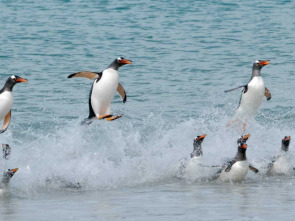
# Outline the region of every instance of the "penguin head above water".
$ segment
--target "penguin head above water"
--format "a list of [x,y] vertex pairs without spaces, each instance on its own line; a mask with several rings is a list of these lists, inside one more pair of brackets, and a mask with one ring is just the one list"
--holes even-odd
[[198,136],[194,139],[193,144],[193,148],[194,148],[192,153],[191,154],[191,158],[192,158],[196,157],[201,156],[203,155],[202,151],[202,147],[201,145],[204,139],[207,135],[205,134]]
[[110,64],[108,68],[113,68],[111,69],[117,70],[122,66],[128,64],[132,64],[132,61],[124,58],[123,57],[119,57],[117,58]]
[[245,134],[247,135],[242,135],[240,136],[242,137],[238,138],[237,142],[238,146],[240,143],[244,143],[248,140],[251,135],[249,134]]
[[281,150],[287,152],[288,150],[291,138],[290,136],[285,136],[282,140]]
[[245,142],[240,142],[242,143],[238,144],[238,151],[236,155],[235,160],[240,161],[246,160],[246,151],[248,146],[247,145]]
[[263,68],[261,67],[263,67],[270,64],[269,61],[271,60],[258,60],[253,63],[252,72],[252,79],[255,76],[261,76],[260,70]]
[[9,169],[5,172],[3,174],[2,180],[1,184],[8,185],[9,182],[11,177],[18,171],[18,168],[14,168],[16,169]]
[[15,75],[12,75],[12,76],[8,78],[2,90],[3,92],[3,90],[6,91],[12,91],[13,86],[18,83],[24,82],[28,82],[28,80]]

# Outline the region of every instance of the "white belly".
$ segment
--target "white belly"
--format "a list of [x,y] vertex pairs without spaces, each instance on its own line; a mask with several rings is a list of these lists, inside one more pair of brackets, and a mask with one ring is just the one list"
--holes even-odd
[[225,172],[225,170],[222,171],[218,179],[219,180],[223,182],[238,182],[243,180],[247,174],[249,169],[249,163],[246,161],[239,161],[233,164],[231,169],[229,172]]
[[103,73],[102,77],[98,82],[94,81],[93,86],[91,98],[91,104],[94,112],[97,117],[101,115],[106,115],[110,114],[110,105],[117,90],[118,84],[119,74],[118,76],[118,71],[111,69],[106,69]]
[[258,110],[262,103],[264,96],[265,91],[265,87],[264,82],[261,76],[257,76],[252,79],[249,83],[247,92],[242,94],[240,105],[234,117],[235,120],[239,120],[243,122],[250,120],[255,116]]
[[0,95],[0,121],[3,120],[8,113],[11,109],[13,102],[13,96],[12,92],[6,91],[1,94]]
[[278,158],[269,169],[268,172],[268,174],[273,175],[291,175],[293,171],[293,167],[292,166],[291,161],[288,156],[284,155],[282,155],[278,157]]

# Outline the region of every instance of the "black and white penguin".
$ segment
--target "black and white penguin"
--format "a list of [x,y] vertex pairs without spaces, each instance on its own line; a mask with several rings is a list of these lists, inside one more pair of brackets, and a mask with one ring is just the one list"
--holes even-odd
[[11,109],[13,102],[13,95],[12,91],[15,84],[22,82],[27,82],[27,79],[22,78],[18,76],[12,75],[12,76],[8,78],[4,86],[0,91],[0,121],[2,121],[4,119],[3,125],[0,131],[0,133],[2,133],[8,128],[11,118]]
[[11,151],[11,147],[7,144],[2,144],[3,154],[3,158],[7,160],[9,159]]
[[16,169],[9,169],[3,173],[2,179],[0,185],[0,194],[4,192],[6,189],[10,181],[10,180],[14,174],[18,171],[18,168],[14,168]]
[[293,174],[294,170],[292,164],[291,165],[292,160],[290,155],[288,154],[289,146],[291,138],[290,136],[286,136],[282,139],[281,146],[281,152],[279,156],[275,159],[268,165],[267,174],[268,175],[289,175]]
[[193,140],[193,152],[190,154],[191,158],[196,158],[202,156],[203,156],[202,147],[202,143],[204,139],[207,135],[205,134],[198,136]]
[[106,119],[109,121],[111,121],[121,117],[123,115],[113,116],[111,114],[111,110],[110,105],[117,90],[123,100],[123,103],[125,103],[127,99],[126,93],[123,87],[119,82],[118,69],[122,66],[128,64],[132,64],[132,61],[126,59],[122,57],[119,57],[112,62],[108,67],[108,68],[101,72],[91,72],[87,71],[79,72],[69,75],[68,78],[77,77],[83,77],[88,78],[94,80],[93,84],[90,91],[89,100],[89,113],[88,120],[95,117],[99,119]]
[[256,168],[249,164],[246,157],[247,144],[246,143],[247,139],[251,136],[250,135],[249,133],[248,135],[242,136],[238,140],[238,150],[236,155],[234,159],[225,163],[222,168],[217,173],[215,177],[220,181],[225,182],[239,182],[243,180],[247,174],[249,169],[255,172],[255,173],[260,172]]
[[239,106],[232,120],[226,125],[229,126],[234,123],[239,123],[245,132],[247,123],[253,119],[258,110],[261,105],[264,96],[266,96],[267,100],[271,100],[271,94],[265,86],[264,81],[261,75],[261,69],[265,66],[270,64],[268,60],[258,60],[254,62],[252,69],[252,75],[250,80],[248,84],[229,90],[224,92],[229,92],[235,90],[239,88],[243,88],[240,100]]

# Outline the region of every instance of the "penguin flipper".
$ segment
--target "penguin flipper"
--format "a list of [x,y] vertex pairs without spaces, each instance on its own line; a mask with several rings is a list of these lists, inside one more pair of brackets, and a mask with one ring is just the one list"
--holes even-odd
[[232,161],[231,161],[227,163],[227,167],[225,168],[225,172],[229,172],[231,170],[232,166],[236,161],[234,160]]
[[259,170],[251,165],[249,165],[249,169],[254,172],[257,173],[259,172]]
[[0,134],[4,132],[5,132],[8,127],[10,123],[11,117],[11,109],[8,114],[5,116],[2,128],[0,131]]
[[122,97],[123,101],[124,104],[127,100],[127,96],[125,90],[121,84],[119,82],[118,85],[117,90],[121,97]]
[[240,88],[245,88],[248,86],[246,85],[243,85],[239,86],[235,88],[223,91],[226,93],[236,90]]
[[265,87],[265,93],[264,94],[268,101],[269,100],[271,99],[271,94],[269,90]]
[[82,77],[87,78],[92,80],[96,79],[100,79],[101,77],[101,73],[95,72],[85,71],[81,71],[83,72],[77,72],[69,75],[68,78],[78,77]]

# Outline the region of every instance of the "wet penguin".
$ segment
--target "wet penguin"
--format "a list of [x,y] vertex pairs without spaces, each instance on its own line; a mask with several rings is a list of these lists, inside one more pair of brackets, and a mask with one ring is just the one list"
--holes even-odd
[[12,177],[18,170],[18,168],[14,168],[16,169],[9,169],[3,173],[2,179],[0,185],[0,195],[4,194],[5,193],[11,178],[12,178]]
[[263,67],[270,64],[268,60],[258,60],[254,62],[252,69],[252,75],[250,80],[248,84],[230,90],[224,91],[229,92],[240,88],[244,88],[243,89],[240,100],[239,106],[232,120],[226,125],[229,126],[235,123],[239,123],[242,127],[242,131],[245,132],[247,123],[253,119],[258,110],[261,105],[264,95],[269,101],[271,98],[271,94],[265,86],[263,79],[260,72]]
[[119,80],[118,69],[122,66],[128,64],[132,64],[132,61],[126,59],[122,57],[119,57],[112,62],[106,69],[101,72],[95,72],[85,71],[74,73],[68,76],[68,78],[79,77],[83,77],[94,80],[90,91],[89,100],[89,114],[88,119],[96,118],[99,119],[106,119],[110,121],[117,119],[121,117],[121,115],[115,116],[111,115],[110,105],[117,90],[122,98],[124,103],[126,102],[127,98],[125,90],[121,84],[120,85]]
[[2,144],[3,156],[4,159],[8,160],[10,156],[11,151],[11,147],[7,144]]
[[205,134],[198,136],[194,139],[193,144],[193,152],[190,154],[191,158],[196,158],[202,156],[203,156],[202,147],[202,143],[204,139],[207,135]]
[[281,152],[279,156],[275,159],[268,165],[267,174],[268,175],[289,175],[293,174],[294,170],[292,165],[291,164],[291,156],[288,154],[289,146],[291,138],[290,136],[286,136],[282,139],[281,144]]
[[249,164],[246,157],[247,144],[246,143],[247,139],[251,136],[250,135],[250,134],[243,136],[242,137],[238,139],[237,144],[238,142],[238,150],[236,155],[234,159],[225,163],[223,167],[219,170],[215,176],[216,179],[220,181],[225,182],[239,182],[243,180],[247,174],[249,169],[255,172],[255,173],[260,172],[256,168]]
[[1,127],[0,133],[2,133],[8,128],[11,118],[11,109],[13,102],[13,95],[12,91],[15,84],[22,82],[27,82],[27,79],[22,78],[18,76],[12,75],[12,76],[8,78],[4,86],[0,91],[0,120],[1,122],[4,118],[2,129]]

